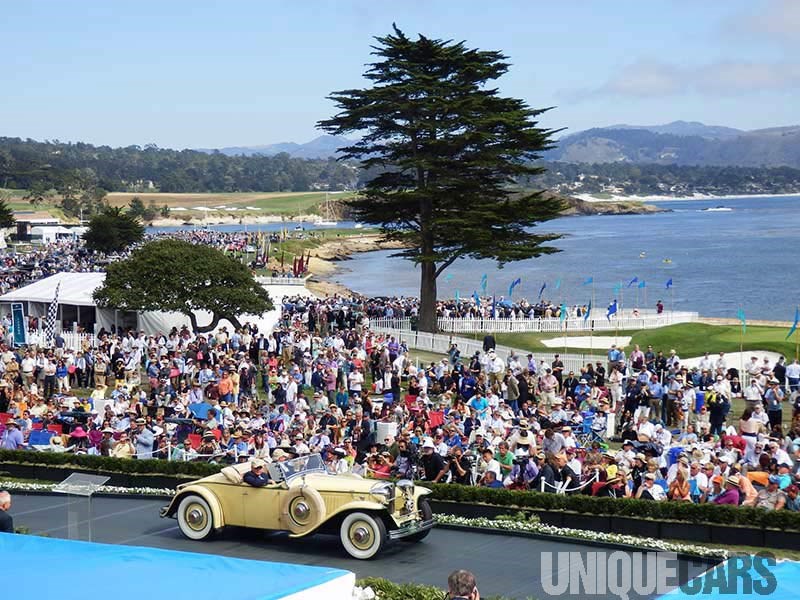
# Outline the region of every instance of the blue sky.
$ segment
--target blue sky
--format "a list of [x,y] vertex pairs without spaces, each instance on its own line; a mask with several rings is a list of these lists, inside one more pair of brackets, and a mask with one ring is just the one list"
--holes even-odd
[[470,46],[504,51],[514,66],[499,84],[503,93],[525,99],[532,107],[557,106],[542,120],[545,126],[573,131],[617,123],[654,124],[683,119],[748,129],[800,123],[800,0],[646,1],[636,0],[498,1],[321,1],[126,1],[29,1],[4,3],[0,29],[0,66],[4,90],[0,94],[0,135],[124,145],[154,143],[163,147],[216,147],[307,140],[316,136],[315,121],[331,116],[334,106],[324,97],[331,91],[364,84],[361,75],[373,36],[388,33],[393,21],[407,33],[466,40]]

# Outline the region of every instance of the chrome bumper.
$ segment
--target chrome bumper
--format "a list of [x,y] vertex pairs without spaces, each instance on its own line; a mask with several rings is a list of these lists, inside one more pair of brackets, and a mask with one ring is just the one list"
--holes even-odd
[[390,540],[394,540],[401,539],[432,528],[435,524],[435,519],[431,519],[426,521],[413,521],[397,529],[392,530],[387,533]]

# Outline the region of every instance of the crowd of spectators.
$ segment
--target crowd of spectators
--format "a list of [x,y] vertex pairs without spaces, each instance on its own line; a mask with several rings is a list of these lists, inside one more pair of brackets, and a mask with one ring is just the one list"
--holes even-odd
[[[496,354],[491,336],[484,339],[484,351],[464,358],[454,346],[446,358],[425,365],[413,360],[402,339],[370,331],[370,302],[333,298],[321,299],[283,298],[281,320],[274,332],[262,332],[249,325],[238,331],[193,332],[185,328],[160,335],[103,332],[80,349],[67,348],[57,339],[53,348],[0,348],[0,413],[6,415],[0,446],[90,453],[125,458],[154,458],[232,463],[258,458],[269,462],[279,448],[282,456],[319,452],[334,472],[352,471],[373,478],[411,477],[429,481],[563,493],[678,501],[727,503],[798,510],[796,479],[800,465],[800,365],[754,358],[742,374],[728,366],[724,355],[703,358],[697,368],[685,369],[676,353],[609,348],[608,360],[589,364],[577,372],[566,371],[557,354],[552,360],[511,354],[505,361]],[[45,447],[31,441],[50,429],[53,434]],[[786,405],[794,417],[785,428],[781,411]],[[732,413],[734,402],[744,405],[742,413]],[[739,374],[748,382],[742,390]]]

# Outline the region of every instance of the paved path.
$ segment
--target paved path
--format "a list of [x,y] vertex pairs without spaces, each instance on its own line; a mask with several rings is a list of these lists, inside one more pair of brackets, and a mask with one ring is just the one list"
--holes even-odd
[[[269,534],[255,530],[229,529],[210,541],[196,542],[183,538],[174,519],[159,519],[158,510],[166,501],[120,498],[97,498],[92,501],[92,541],[124,545],[134,545],[213,554],[250,559],[333,567],[354,571],[358,577],[379,576],[401,583],[414,582],[445,587],[448,574],[457,568],[467,568],[476,574],[483,597],[501,595],[512,598],[543,597],[540,581],[540,551],[586,551],[587,547],[574,544],[500,535],[436,529],[420,544],[396,542],[374,561],[358,561],[345,554],[337,537],[321,535],[306,539],[293,540],[282,534]],[[69,538],[67,499],[60,496],[14,494],[12,512],[16,526],[25,526],[32,532],[62,538]],[[77,529],[80,539],[87,539],[89,514],[85,500],[81,499],[74,506],[73,530]],[[705,565],[689,565],[689,573],[696,574],[706,569]]]

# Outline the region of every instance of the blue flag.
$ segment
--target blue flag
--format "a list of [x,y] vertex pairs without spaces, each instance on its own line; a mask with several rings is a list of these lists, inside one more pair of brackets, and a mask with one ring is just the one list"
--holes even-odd
[[618,295],[621,290],[622,285],[619,281],[615,286],[614,285],[613,292],[615,296]]
[[591,312],[592,306],[591,300],[588,305],[587,310],[584,316],[584,321],[588,320],[589,317]]
[[607,318],[610,322],[610,318],[612,314],[613,315],[617,313],[617,300],[615,299],[608,307],[607,314]]
[[555,280],[554,287],[555,290],[559,290],[561,285],[561,280],[560,278]]
[[639,276],[636,276],[632,279],[631,279],[627,285],[628,288],[632,287],[633,284],[639,282],[638,277]]
[[494,319],[498,318],[496,316],[496,299],[494,295],[493,294],[492,301],[492,318]]
[[641,289],[645,288],[646,287],[646,283],[643,279],[641,282],[639,282],[638,288]]
[[473,297],[476,303],[476,307],[480,307],[480,298],[477,292],[475,290],[473,293]]
[[521,278],[517,278],[510,284],[508,296],[511,297],[516,286],[520,284],[521,282]]
[[800,321],[800,307],[796,307],[794,319],[793,323],[786,337],[787,341],[797,329]]
[[460,302],[460,297],[459,290],[455,290],[455,303],[458,305]]
[[583,286],[588,285],[593,283],[593,277],[589,277],[582,283]]
[[746,319],[744,310],[741,307],[737,312],[737,318],[741,321],[742,327],[742,334],[746,334]]
[[666,283],[665,285],[666,289],[670,289],[673,285],[673,280],[671,277]]
[[481,287],[483,295],[486,295],[486,293],[488,282],[488,276],[487,274],[483,274],[481,281]]
[[546,288],[547,286],[546,282],[544,282],[541,287],[539,291],[538,298],[541,299],[543,292]]
[[566,319],[568,310],[566,304],[562,303],[560,310],[559,320],[563,323]]

